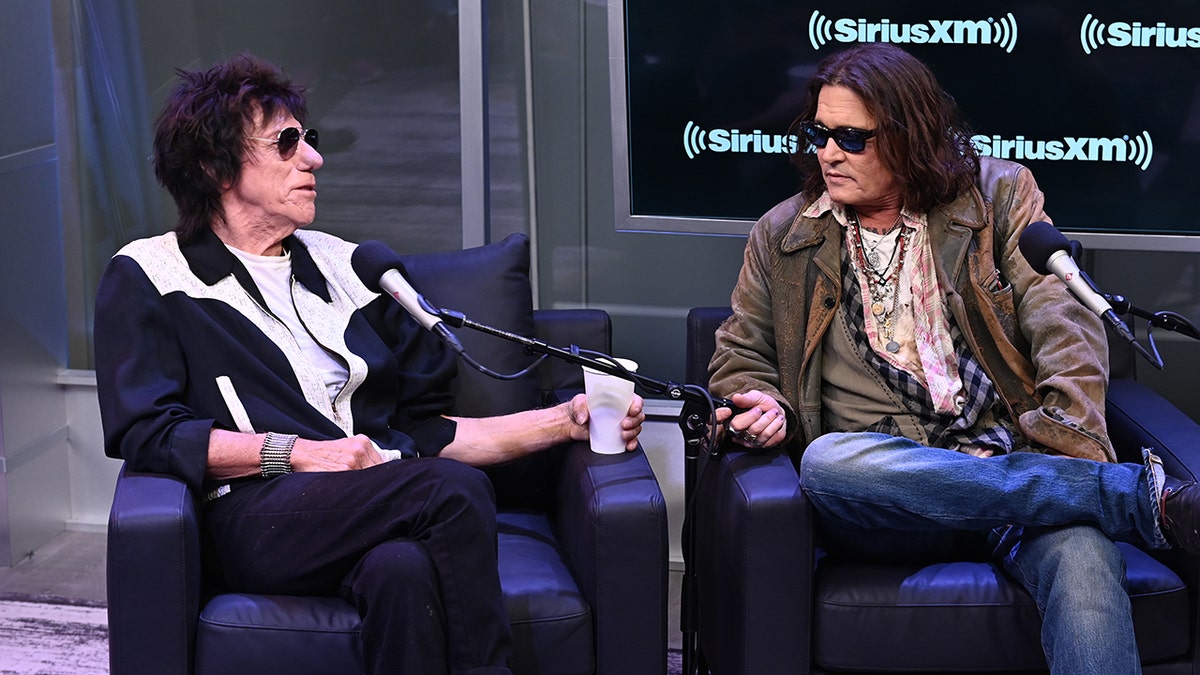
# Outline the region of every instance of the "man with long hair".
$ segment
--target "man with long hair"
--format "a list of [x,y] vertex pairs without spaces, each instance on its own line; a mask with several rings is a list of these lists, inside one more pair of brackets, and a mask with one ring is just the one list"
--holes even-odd
[[732,300],[733,316],[717,330],[710,387],[746,411],[721,414],[734,441],[751,448],[783,446],[800,458],[800,480],[834,549],[867,559],[947,559],[969,539],[989,548],[996,561],[1031,592],[1043,617],[1042,642],[1050,668],[1057,673],[1140,672],[1121,555],[1114,540],[1199,551],[1196,531],[1197,489],[1164,476],[1158,459],[1147,451],[1144,464],[1117,464],[1103,418],[1107,378],[1107,344],[1100,320],[1073,299],[1061,280],[1036,273],[1018,252],[1017,240],[1030,222],[1047,221],[1042,194],[1028,169],[1015,163],[979,156],[954,103],[925,64],[892,44],[864,44],[825,58],[808,86],[809,102],[795,123],[800,142],[792,160],[803,178],[801,192],[772,209],[752,228]]

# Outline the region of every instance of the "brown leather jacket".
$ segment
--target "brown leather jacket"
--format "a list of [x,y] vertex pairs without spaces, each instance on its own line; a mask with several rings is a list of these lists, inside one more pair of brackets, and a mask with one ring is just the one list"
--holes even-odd
[[[1106,461],[1116,461],[1103,418],[1107,380],[1107,342],[1101,320],[1075,300],[1059,278],[1036,274],[1017,249],[1018,239],[1026,224],[1048,219],[1043,210],[1044,199],[1029,170],[1016,163],[984,157],[976,188],[927,214],[929,236],[938,276],[949,310],[1010,411],[1029,450]],[[712,392],[723,397],[756,388],[774,397],[788,410],[789,449],[796,453],[822,432],[820,344],[841,299],[841,231],[831,213],[815,219],[800,216],[807,204],[797,195],[779,204],[759,220],[750,233],[739,278],[731,299],[733,314],[716,332],[716,351],[710,365]]]

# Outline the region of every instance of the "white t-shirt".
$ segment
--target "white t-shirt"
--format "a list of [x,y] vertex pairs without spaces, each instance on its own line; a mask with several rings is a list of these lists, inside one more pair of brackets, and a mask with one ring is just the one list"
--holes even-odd
[[261,292],[270,311],[287,327],[308,361],[321,375],[331,400],[337,396],[347,382],[349,374],[348,369],[339,358],[319,344],[303,324],[293,304],[291,289],[292,277],[290,251],[281,256],[262,256],[252,254],[227,246],[230,251],[241,260]]

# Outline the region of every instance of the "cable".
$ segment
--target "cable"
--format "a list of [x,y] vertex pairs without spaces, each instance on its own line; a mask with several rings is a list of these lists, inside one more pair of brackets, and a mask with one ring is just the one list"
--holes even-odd
[[515,380],[528,374],[546,359],[548,355],[542,354],[528,366],[519,372],[511,374],[503,374],[495,372],[479,363],[464,351],[459,355],[466,363],[476,370],[490,377],[501,380]]

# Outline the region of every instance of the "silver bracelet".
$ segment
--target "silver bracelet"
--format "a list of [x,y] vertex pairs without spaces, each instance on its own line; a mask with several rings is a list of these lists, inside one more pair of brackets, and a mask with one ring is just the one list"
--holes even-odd
[[294,444],[298,437],[297,435],[283,434],[268,432],[260,451],[260,469],[262,477],[269,478],[292,472],[291,455]]

